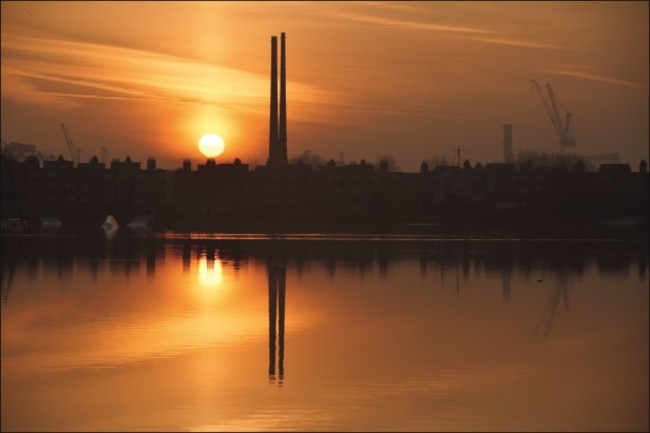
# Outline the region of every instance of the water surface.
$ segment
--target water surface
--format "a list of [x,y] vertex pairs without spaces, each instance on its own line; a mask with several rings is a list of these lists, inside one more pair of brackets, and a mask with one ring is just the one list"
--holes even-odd
[[446,430],[589,430],[648,430],[648,248],[630,241],[603,241],[444,239],[396,236],[228,235],[168,233],[138,236],[124,232],[114,237],[62,235],[2,237],[2,431],[175,430],[300,430]]

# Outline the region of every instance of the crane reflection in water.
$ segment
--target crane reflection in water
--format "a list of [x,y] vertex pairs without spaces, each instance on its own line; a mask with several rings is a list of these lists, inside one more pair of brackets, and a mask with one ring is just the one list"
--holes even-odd
[[569,311],[568,283],[565,276],[561,274],[558,274],[558,281],[556,289],[552,293],[545,307],[532,332],[531,341],[537,341],[540,337],[541,333],[546,340],[550,335],[561,299],[563,300],[564,309],[565,313]]

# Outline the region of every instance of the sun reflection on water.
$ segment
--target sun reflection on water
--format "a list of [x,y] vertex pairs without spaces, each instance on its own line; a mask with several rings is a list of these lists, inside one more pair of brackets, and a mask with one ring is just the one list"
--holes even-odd
[[197,256],[191,267],[191,273],[187,282],[191,288],[192,308],[207,313],[211,324],[207,325],[207,329],[215,325],[212,321],[212,316],[217,309],[223,308],[232,301],[233,292],[231,290],[232,280],[229,276],[228,264],[223,262],[217,254],[202,254]]
[[217,289],[222,286],[223,280],[223,270],[221,261],[217,259],[210,260],[204,256],[199,258],[197,268],[198,281],[202,287],[212,289]]

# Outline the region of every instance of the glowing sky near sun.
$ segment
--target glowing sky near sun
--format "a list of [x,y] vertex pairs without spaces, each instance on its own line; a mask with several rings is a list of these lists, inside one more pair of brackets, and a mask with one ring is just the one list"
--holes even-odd
[[502,154],[502,124],[514,124],[514,152],[523,150],[558,151],[552,127],[528,82],[531,78],[552,84],[558,99],[572,111],[578,152],[587,155],[617,152],[636,169],[640,159],[648,159],[648,2],[5,2],[1,2],[1,133],[3,140],[35,144],[39,150],[68,156],[59,122],[67,124],[78,148],[97,155],[104,145],[112,158],[141,160],[154,155],[162,167],[178,168],[186,157],[203,163],[196,141],[207,132],[223,136],[227,148],[217,160],[265,163],[268,149],[268,125],[270,36],[287,32],[289,157],[308,149],[326,158],[374,161],[377,155],[391,153],[403,170],[417,170],[421,161],[436,156],[451,159],[458,145],[472,162],[500,161]]

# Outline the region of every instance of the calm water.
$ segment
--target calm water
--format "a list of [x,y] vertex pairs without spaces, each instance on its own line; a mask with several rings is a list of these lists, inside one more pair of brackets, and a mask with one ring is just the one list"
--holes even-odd
[[136,236],[118,232],[117,236],[2,236],[2,377],[1,386],[2,430],[153,430],[157,431],[274,430],[499,430],[648,430],[648,249],[633,242],[483,240],[299,236],[284,238],[173,234]]

